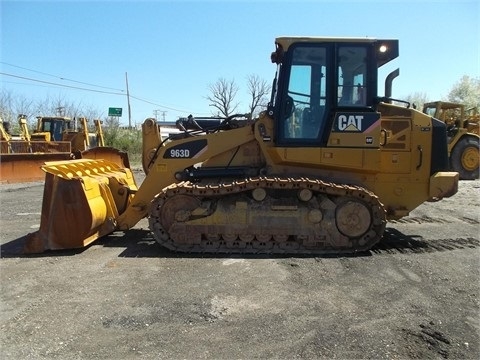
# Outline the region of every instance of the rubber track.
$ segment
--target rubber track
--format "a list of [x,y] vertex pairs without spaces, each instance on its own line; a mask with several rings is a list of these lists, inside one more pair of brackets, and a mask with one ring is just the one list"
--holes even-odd
[[[274,254],[345,254],[368,250],[381,240],[386,224],[386,210],[376,195],[362,187],[353,185],[337,184],[314,179],[302,178],[257,177],[218,184],[199,184],[188,182],[173,184],[157,195],[153,201],[149,218],[150,229],[157,241],[163,246],[174,251],[194,253],[205,253]],[[370,208],[372,216],[372,225],[369,231],[370,235],[365,237],[363,246],[358,244],[358,239],[354,240],[357,245],[349,248],[320,247],[304,246],[302,240],[298,240],[291,236],[288,241],[278,242],[272,237],[269,241],[273,242],[267,250],[260,241],[256,240],[243,244],[243,247],[227,247],[226,241],[221,238],[217,240],[206,240],[203,236],[200,244],[179,244],[173,241],[159,222],[162,204],[168,199],[177,195],[188,195],[202,198],[220,197],[250,191],[256,188],[291,190],[297,191],[303,188],[311,190],[314,194],[323,194],[331,197],[343,197],[356,198],[367,204]],[[370,236],[373,229],[375,236]],[[242,242],[237,237],[237,242]]]

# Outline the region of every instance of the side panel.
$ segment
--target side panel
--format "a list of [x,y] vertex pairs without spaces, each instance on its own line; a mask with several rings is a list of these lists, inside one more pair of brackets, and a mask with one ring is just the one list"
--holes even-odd
[[382,130],[384,134],[384,139],[381,148],[381,172],[376,176],[375,183],[371,185],[372,189],[386,206],[388,219],[395,219],[407,215],[412,210],[424,202],[430,199],[430,179],[432,168],[432,153],[433,129],[430,117],[415,110],[380,103],[379,110],[382,114]]
[[354,148],[378,148],[380,143],[380,131],[381,129],[380,114],[376,112],[352,111],[339,111],[335,113],[331,131],[328,141],[328,146],[331,147]]
[[381,159],[381,168],[383,173],[400,174],[408,174],[411,170],[411,144],[412,122],[410,118],[406,117],[401,117],[387,116],[382,118],[381,124],[383,133]]

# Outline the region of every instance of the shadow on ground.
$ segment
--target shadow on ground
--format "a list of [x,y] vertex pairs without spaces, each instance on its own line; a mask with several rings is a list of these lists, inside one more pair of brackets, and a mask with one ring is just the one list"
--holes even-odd
[[421,253],[441,251],[447,251],[466,248],[475,248],[480,246],[480,240],[473,238],[439,239],[433,240],[425,240],[419,235],[407,235],[393,228],[387,228],[381,242],[368,251],[351,254],[334,255],[330,254],[320,255],[316,254],[310,255],[279,255],[257,254],[215,254],[205,253],[199,254],[179,253],[171,251],[159,245],[154,239],[149,230],[141,229],[132,229],[126,232],[120,231],[115,232],[96,241],[91,245],[81,249],[76,249],[47,251],[40,254],[23,254],[23,246],[25,242],[26,236],[11,241],[1,246],[0,258],[72,256],[82,253],[92,246],[124,248],[119,257],[135,258],[148,257],[191,258],[228,258],[232,257],[239,258],[319,258],[372,256],[381,254],[400,253]]

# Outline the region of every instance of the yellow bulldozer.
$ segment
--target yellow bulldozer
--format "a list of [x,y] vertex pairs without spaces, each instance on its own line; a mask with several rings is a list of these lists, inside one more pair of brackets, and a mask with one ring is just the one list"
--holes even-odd
[[0,183],[11,183],[37,181],[45,179],[45,175],[40,166],[49,161],[67,160],[84,158],[95,159],[99,158],[106,159],[124,167],[130,167],[128,154],[114,148],[105,146],[101,120],[94,120],[95,132],[91,133],[88,129],[88,120],[83,117],[78,119],[79,124],[78,128],[73,126],[71,118],[58,116],[54,117],[37,117],[37,126],[31,135],[28,129],[26,116],[22,114],[17,117],[21,134],[12,136],[7,130],[4,123],[0,121]]
[[[69,141],[72,145],[73,151],[83,151],[91,147],[104,146],[103,132],[100,125],[101,124],[100,120],[94,120],[95,130],[94,134],[88,131],[88,120],[84,117],[72,120],[71,118],[61,116],[47,117],[37,116],[37,126],[30,138],[42,141]],[[75,127],[72,123],[78,123]]]
[[475,108],[466,110],[463,104],[441,101],[425,103],[422,111],[444,122],[447,127],[447,139],[449,160],[451,169],[459,173],[460,179],[465,180],[473,180],[479,178],[479,164],[480,160],[479,143],[479,116]]
[[[85,159],[47,163],[42,167],[46,174],[40,229],[27,237],[25,252],[86,247],[96,239],[118,230],[128,230],[143,218],[148,217],[150,230],[161,245],[174,251],[201,253],[233,253],[302,254],[353,253],[370,249],[381,240],[388,220],[402,218],[425,201],[435,201],[456,194],[458,186],[458,172],[449,172],[445,123],[406,106],[394,105],[389,91],[382,97],[378,96],[377,86],[378,68],[398,57],[398,41],[361,38],[278,37],[271,59],[277,68],[267,109],[255,119],[242,115],[231,115],[216,125],[185,131],[162,141],[155,119],[147,119],[143,125],[143,154],[146,177],[138,187],[131,170],[106,161]],[[390,89],[394,75],[386,78],[386,89]]]
[[20,134],[13,135],[10,131],[10,123],[6,122],[0,121],[0,183],[9,183],[39,181],[44,179],[45,175],[40,167],[45,161],[64,160],[72,159],[71,143],[67,141],[45,141],[44,139],[32,138],[28,129],[27,118],[24,114],[18,115],[18,122],[20,130]]
[[127,154],[114,148],[105,146],[105,143],[102,126],[102,121],[97,119],[93,121],[96,132],[89,132],[88,119],[84,117],[77,118],[78,125],[73,127],[71,117],[56,117],[37,117],[37,128],[32,135],[32,138],[44,139],[47,141],[66,141],[71,143],[71,149],[73,158],[84,158],[95,159],[100,158],[115,162],[121,166],[129,167],[130,166]]

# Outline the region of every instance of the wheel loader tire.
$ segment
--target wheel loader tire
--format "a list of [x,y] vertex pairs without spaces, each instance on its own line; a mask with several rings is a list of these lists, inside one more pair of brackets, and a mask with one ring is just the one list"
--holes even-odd
[[473,180],[479,178],[479,142],[478,138],[470,137],[464,137],[456,144],[451,153],[450,160],[451,169],[459,173],[459,178],[462,180]]

